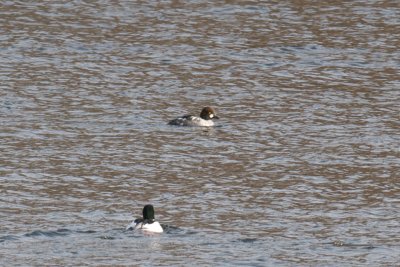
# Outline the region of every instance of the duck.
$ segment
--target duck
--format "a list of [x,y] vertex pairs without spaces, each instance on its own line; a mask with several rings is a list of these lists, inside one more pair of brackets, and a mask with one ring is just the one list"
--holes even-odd
[[143,211],[142,210],[143,217],[141,218],[136,219],[132,222],[126,227],[126,230],[135,230],[133,231],[140,230],[145,232],[158,233],[162,233],[163,229],[159,222],[158,223],[155,219],[154,213],[154,209],[153,205],[149,204],[144,206]]
[[219,119],[219,118],[216,114],[215,110],[211,107],[204,107],[201,112],[199,117],[192,115],[187,115],[176,118],[168,122],[168,125],[183,126],[193,126],[210,127],[215,125],[213,120],[215,119]]

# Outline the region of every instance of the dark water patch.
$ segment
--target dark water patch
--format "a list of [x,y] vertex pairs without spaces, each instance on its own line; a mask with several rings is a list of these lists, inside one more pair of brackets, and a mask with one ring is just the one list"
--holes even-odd
[[8,235],[0,237],[0,243],[2,243],[8,241],[13,241],[18,239],[18,237],[13,235]]
[[338,240],[330,243],[326,243],[332,245],[336,247],[341,247],[356,248],[371,249],[375,249],[379,247],[371,244],[362,244],[352,243],[348,243]]
[[[8,241],[12,241],[27,237],[31,238],[44,237],[52,238],[61,237],[65,237],[70,235],[79,234],[77,235],[88,234],[93,234],[98,233],[98,231],[90,230],[73,230],[62,228],[63,229],[51,230],[37,230],[27,233],[20,235],[8,235],[1,237],[0,238],[0,242]],[[120,228],[119,231],[121,230]]]
[[24,234],[23,236],[26,237],[43,237],[41,236],[48,237],[52,237],[65,236],[72,233],[72,231],[67,229],[59,229],[55,231],[50,231],[36,230],[32,232]]
[[161,225],[163,229],[166,234],[181,234],[183,233],[188,234],[188,232],[183,229],[179,227],[174,226],[166,224],[161,224]]
[[83,234],[92,234],[97,233],[97,231],[91,230],[77,230],[76,233]]
[[103,235],[105,236],[101,236],[98,238],[105,240],[112,240],[117,239],[115,237],[111,236],[107,236]]

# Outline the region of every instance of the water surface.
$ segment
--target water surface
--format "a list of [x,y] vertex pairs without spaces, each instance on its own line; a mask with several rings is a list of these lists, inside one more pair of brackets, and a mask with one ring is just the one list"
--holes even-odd
[[[217,3],[202,1],[91,1],[21,2],[3,1],[0,8],[0,215],[0,265],[11,266],[97,265],[180,266],[184,265],[307,266],[393,266],[400,262],[399,174],[400,170],[400,4],[395,1],[375,1],[323,2],[315,1],[224,1]],[[163,235],[152,237],[123,230],[148,202],[155,206],[157,219],[170,227]],[[215,107],[220,117],[217,127],[210,129],[173,127],[166,124],[168,120],[187,113],[197,114],[206,104]]]

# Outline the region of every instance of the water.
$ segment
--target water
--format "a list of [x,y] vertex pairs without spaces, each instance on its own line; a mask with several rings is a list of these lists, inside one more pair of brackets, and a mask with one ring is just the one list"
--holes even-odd
[[[0,9],[0,152],[0,218],[0,266],[128,265],[147,266],[161,265],[258,266],[394,266],[400,262],[400,188],[399,184],[400,162],[400,4],[396,1],[358,1],[323,3],[316,1],[223,2],[189,1],[95,1],[44,1],[28,2],[2,1]],[[157,219],[169,227],[164,235],[152,237],[123,230],[148,202],[155,206]],[[198,113],[206,105],[214,106],[221,118],[214,129],[181,128],[166,125],[168,120],[187,113]]]

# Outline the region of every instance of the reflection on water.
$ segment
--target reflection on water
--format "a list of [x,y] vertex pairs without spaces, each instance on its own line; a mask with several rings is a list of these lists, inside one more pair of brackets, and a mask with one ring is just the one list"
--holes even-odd
[[[325,3],[301,1],[284,1],[264,3],[154,1],[79,2],[52,3],[41,1],[35,3],[6,1],[0,9],[0,124],[0,172],[1,196],[0,265],[122,265],[126,264],[155,265],[217,264],[262,266],[289,265],[396,265],[399,261],[399,187],[397,182],[400,171],[400,96],[399,61],[400,3],[384,1],[353,1],[346,3]],[[157,209],[157,219],[175,229],[161,236],[148,238],[122,230],[133,217],[140,216],[142,205],[152,203]],[[215,107],[220,117],[217,127],[211,129],[176,127],[165,125],[169,120],[186,113],[194,113],[208,105]]]

